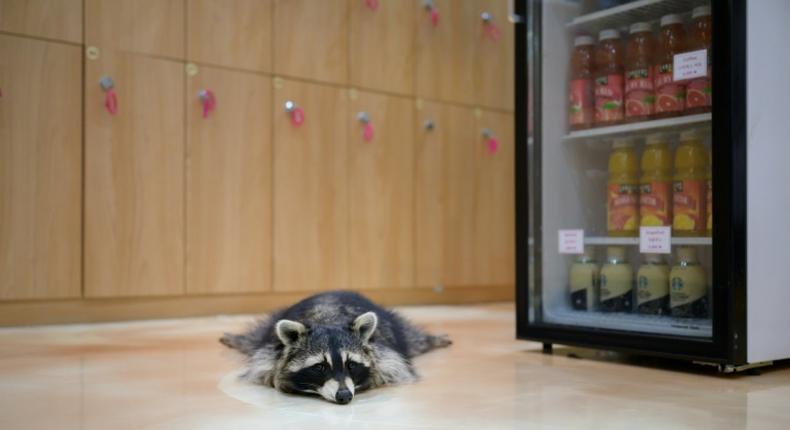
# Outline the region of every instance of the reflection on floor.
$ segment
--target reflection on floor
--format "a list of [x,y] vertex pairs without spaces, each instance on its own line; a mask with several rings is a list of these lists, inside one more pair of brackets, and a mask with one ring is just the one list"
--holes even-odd
[[677,362],[629,358],[587,350],[556,348],[553,356],[542,355],[538,344],[514,340],[514,321],[512,304],[459,307],[420,307],[403,309],[411,319],[435,331],[450,333],[455,345],[416,359],[423,381],[412,385],[388,388],[358,395],[349,406],[338,406],[318,399],[287,396],[266,388],[244,384],[233,378],[240,359],[216,342],[222,332],[242,328],[252,317],[224,317],[113,324],[7,329],[0,330],[0,429],[266,429],[338,428],[349,429],[524,429],[604,428],[608,429],[755,428],[790,428],[790,366],[784,364],[763,372],[761,376],[719,376],[707,369]]

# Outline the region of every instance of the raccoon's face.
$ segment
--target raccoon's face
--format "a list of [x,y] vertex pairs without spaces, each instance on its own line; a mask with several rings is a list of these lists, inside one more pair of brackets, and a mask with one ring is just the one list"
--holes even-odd
[[377,325],[377,317],[372,311],[357,317],[351,327],[314,327],[308,328],[298,322],[287,320],[280,320],[276,325],[277,335],[285,346],[282,362],[274,379],[276,388],[289,393],[319,395],[330,401],[340,404],[347,404],[352,400],[355,393],[369,388],[372,362],[368,342]]

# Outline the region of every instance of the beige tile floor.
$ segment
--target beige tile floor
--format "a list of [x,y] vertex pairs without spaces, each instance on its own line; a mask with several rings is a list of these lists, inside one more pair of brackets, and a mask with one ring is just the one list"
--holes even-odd
[[422,356],[415,361],[423,377],[417,384],[382,389],[361,394],[348,406],[338,406],[318,399],[287,396],[268,388],[243,384],[234,377],[240,359],[215,341],[221,332],[243,327],[252,317],[224,317],[112,324],[0,329],[0,429],[314,429],[529,429],[691,429],[790,428],[790,366],[784,364],[764,372],[761,376],[722,376],[692,365],[654,359],[626,357],[588,350],[557,348],[552,356],[541,354],[537,343],[515,341],[512,304],[459,307],[419,307],[402,309],[413,320],[436,331],[449,333],[456,342],[451,348]]

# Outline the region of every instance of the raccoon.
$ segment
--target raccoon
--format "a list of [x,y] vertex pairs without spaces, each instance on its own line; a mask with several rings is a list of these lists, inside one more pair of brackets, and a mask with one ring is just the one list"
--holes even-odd
[[252,327],[248,332],[240,334],[226,334],[219,340],[224,344],[247,355],[247,363],[241,378],[291,394],[317,395],[337,404],[349,404],[356,393],[381,386],[415,381],[418,377],[411,361],[414,356],[452,344],[448,337],[431,335],[413,325],[393,311],[380,307],[358,293],[346,291],[334,291],[311,296],[290,307],[275,312]]

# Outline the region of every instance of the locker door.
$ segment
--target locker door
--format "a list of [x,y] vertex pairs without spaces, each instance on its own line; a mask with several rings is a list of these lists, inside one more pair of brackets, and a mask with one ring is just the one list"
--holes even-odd
[[267,72],[271,71],[272,6],[271,0],[240,0],[228,1],[206,0],[188,0],[187,7],[188,20],[187,25],[187,57],[192,61],[250,70]]
[[[475,215],[476,163],[478,139],[476,134],[474,110],[442,103],[425,103],[422,109],[418,110],[416,137],[417,142],[415,200],[416,233],[415,237],[417,285],[424,286],[444,285],[448,286],[469,285],[474,283],[475,257]],[[433,128],[426,128],[426,121],[431,121]]]
[[81,277],[81,176],[82,166],[81,95],[82,53],[79,47],[0,35],[0,186],[0,299],[49,299],[79,297]]
[[[280,80],[276,78],[273,109],[274,149],[274,290],[279,291],[306,291],[348,287],[348,230],[347,133],[347,92],[336,87]],[[282,108],[286,100],[293,100],[305,113],[305,119],[301,126],[295,126]]]
[[348,83],[348,5],[346,0],[323,0],[319,1],[301,0],[276,0],[274,6],[274,67],[276,74],[342,84]]
[[[271,289],[271,174],[271,82],[269,78],[254,74],[201,67],[198,74],[189,78],[186,100],[188,120],[187,137],[188,162],[187,181],[187,292],[199,294],[267,291]],[[216,108],[204,117],[202,104],[198,95],[201,90],[211,91],[216,101]]]
[[86,45],[97,46],[101,48],[164,56],[172,58],[184,59],[184,37],[185,13],[183,0],[85,0],[85,33]]
[[[360,92],[356,100],[352,100],[349,116],[349,147],[350,254],[351,284],[353,288],[406,287],[414,285],[413,205],[414,151],[414,103],[412,99]],[[367,113],[375,132],[371,140],[366,141],[363,136],[363,126],[357,118],[359,112]]]
[[[512,111],[514,107],[514,44],[513,26],[507,19],[508,8],[506,0],[478,0],[476,3],[478,20],[475,27],[476,39],[474,70],[475,80],[475,104]],[[495,26],[499,31],[499,38],[494,40],[486,35],[485,30],[486,25]],[[490,13],[491,19],[490,24],[484,24],[480,17],[482,13]]]
[[4,31],[76,43],[82,43],[82,0],[0,0],[0,31]]
[[414,94],[414,54],[416,25],[414,12],[415,4],[409,1],[380,2],[377,10],[371,10],[362,0],[351,0],[350,51],[349,50],[351,84],[360,87],[404,94]]
[[[86,115],[85,186],[85,292],[87,297],[105,297],[182,294],[184,290],[183,275],[184,253],[184,184],[183,67],[181,63],[104,50],[99,59],[86,62],[85,103]],[[104,94],[98,82],[104,76],[112,77],[118,97],[118,113],[110,115],[104,108]]]

